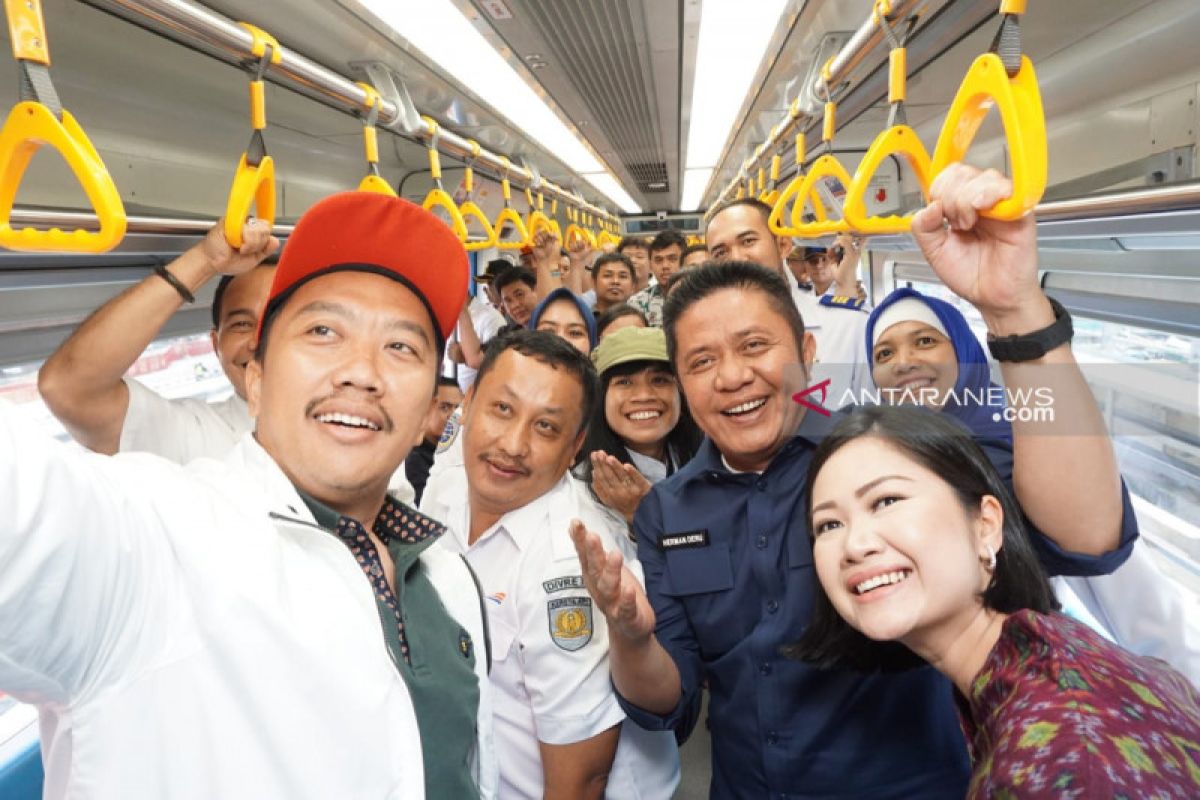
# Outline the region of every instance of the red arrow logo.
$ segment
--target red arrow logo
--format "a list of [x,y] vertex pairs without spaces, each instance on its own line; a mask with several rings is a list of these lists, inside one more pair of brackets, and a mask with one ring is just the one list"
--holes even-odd
[[[824,407],[831,379],[826,379],[818,383],[810,386],[792,396],[793,401],[800,404],[825,416],[832,416],[831,412]],[[807,396],[817,391],[820,391],[820,399],[816,402],[811,401]]]

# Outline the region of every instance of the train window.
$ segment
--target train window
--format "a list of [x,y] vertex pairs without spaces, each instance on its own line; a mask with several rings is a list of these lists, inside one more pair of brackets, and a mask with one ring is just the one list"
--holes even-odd
[[[1200,371],[1200,338],[1075,315],[1073,349],[1094,392],[1112,436],[1123,477],[1133,495],[1142,533],[1153,546],[1165,571],[1195,591],[1200,593],[1200,418],[1194,398]],[[940,284],[909,282],[912,287],[952,303],[963,312],[973,330],[983,343],[987,331],[977,311]]]
[[[232,389],[213,351],[210,336],[206,333],[164,338],[152,343],[133,365],[126,375],[140,381],[159,394],[170,399],[196,397],[214,401],[227,397]],[[63,441],[71,440],[65,430],[43,403],[37,389],[39,362],[0,367],[0,399],[18,407],[26,415],[29,423],[43,429]]]

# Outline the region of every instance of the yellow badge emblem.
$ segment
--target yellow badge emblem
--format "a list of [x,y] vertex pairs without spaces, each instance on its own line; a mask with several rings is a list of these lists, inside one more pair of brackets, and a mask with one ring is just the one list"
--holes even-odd
[[587,597],[568,597],[548,601],[547,605],[550,633],[555,644],[566,651],[575,651],[581,649],[591,641],[593,630],[592,600]]

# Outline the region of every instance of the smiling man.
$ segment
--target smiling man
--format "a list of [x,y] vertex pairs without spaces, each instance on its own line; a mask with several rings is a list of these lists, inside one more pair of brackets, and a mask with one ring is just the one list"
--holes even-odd
[[581,518],[603,533],[607,547],[626,535],[609,525],[568,471],[582,443],[587,419],[598,400],[595,372],[587,356],[557,336],[542,331],[519,331],[501,336],[489,350],[466,402],[463,428],[465,469],[456,495],[467,497],[445,512],[451,535],[443,541],[472,564],[488,597],[494,660],[495,737],[502,797],[559,800],[670,798],[680,775],[674,736],[626,725],[607,673],[608,636],[604,618],[595,614],[580,577],[580,566],[569,537],[571,520]]
[[[928,668],[887,675],[824,670],[780,657],[780,648],[810,624],[815,576],[802,494],[813,452],[835,420],[792,401],[807,382],[814,348],[778,267],[734,261],[686,271],[664,307],[668,350],[692,415],[708,438],[695,457],[672,476],[654,486],[633,519],[645,586],[621,566],[621,558],[580,529],[574,535],[589,593],[609,622],[612,677],[629,719],[651,730],[673,730],[685,737],[699,716],[702,693],[707,686],[713,759],[712,797],[962,798],[967,790],[967,755],[947,681]],[[931,188],[932,203],[913,219],[913,234],[933,269],[949,288],[978,307],[991,333],[1011,345],[998,348],[1006,386],[1018,392],[1052,381],[1060,420],[1046,424],[1014,424],[1012,447],[991,439],[979,441],[1017,496],[1032,526],[1039,557],[1050,573],[1088,575],[1109,573],[1127,557],[1138,532],[1127,493],[1123,491],[1102,417],[1064,338],[1063,312],[1044,295],[1038,282],[1035,220],[1000,222],[979,215],[1012,190],[1009,180],[956,163],[940,175]],[[709,239],[714,250],[728,239]]]
[[221,460],[200,459],[183,468],[144,453],[103,457],[81,453],[24,432],[17,418],[0,410],[0,661],[0,689],[40,707],[48,797],[252,797],[277,798],[491,796],[495,777],[486,700],[488,650],[480,595],[466,562],[435,545],[444,528],[387,496],[388,481],[418,438],[427,413],[445,341],[466,298],[467,258],[455,235],[434,216],[405,200],[354,191],[322,200],[299,219],[272,282],[253,359],[246,367],[246,395],[256,427]]
[[[844,251],[836,270],[826,261],[826,269],[836,287],[837,295],[821,296],[829,284],[816,294],[802,289],[784,264],[794,248],[790,237],[772,235],[768,224],[771,208],[755,197],[730,201],[714,209],[706,230],[706,241],[712,260],[718,263],[731,260],[756,263],[777,271],[785,278],[793,300],[807,329],[816,341],[813,372],[814,384],[828,379],[829,383],[824,391],[824,405],[833,410],[855,401],[863,391],[870,389],[870,366],[863,353],[867,317],[856,298],[854,277],[859,255],[849,236],[843,237]],[[814,400],[822,399],[819,392]]]
[[[252,356],[258,323],[274,273],[274,265],[256,266],[280,247],[265,223],[251,218],[243,228],[244,245],[234,250],[224,238],[223,222],[218,222],[199,244],[97,310],[47,360],[39,372],[39,390],[47,406],[76,440],[95,452],[146,451],[183,463],[202,456],[222,457],[253,424],[245,403],[245,369]],[[221,274],[212,305],[211,345],[234,391],[227,400],[210,404],[201,399],[167,400],[136,380],[122,378],[182,304],[194,302],[194,292]]]

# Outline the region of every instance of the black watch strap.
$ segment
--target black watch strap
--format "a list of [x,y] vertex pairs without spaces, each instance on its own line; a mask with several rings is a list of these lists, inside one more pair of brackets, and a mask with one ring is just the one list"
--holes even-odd
[[1051,350],[1072,340],[1073,334],[1073,326],[1069,312],[1056,299],[1047,297],[1055,315],[1055,320],[1049,327],[1027,334],[999,337],[994,337],[989,333],[987,339],[988,348],[993,358],[1002,362],[1024,362],[1039,359]]

